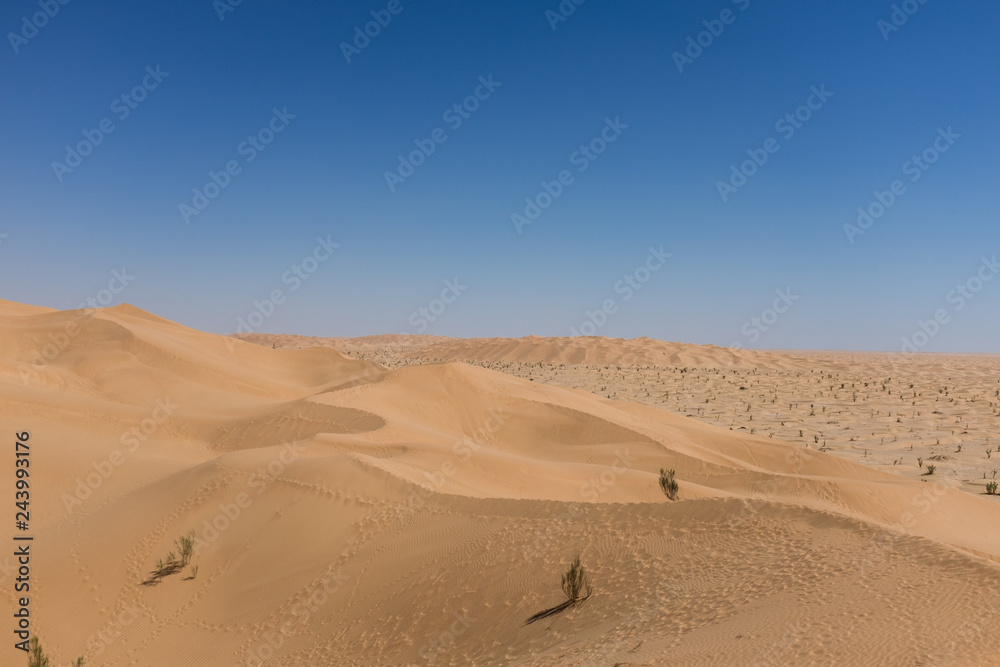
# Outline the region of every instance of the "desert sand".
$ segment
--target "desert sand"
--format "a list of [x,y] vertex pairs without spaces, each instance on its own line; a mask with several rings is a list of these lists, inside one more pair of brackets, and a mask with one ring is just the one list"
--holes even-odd
[[935,465],[935,482],[981,494],[1000,473],[1000,356],[739,350],[641,339],[628,340],[599,338],[452,339],[423,336],[374,336],[351,339],[322,339],[296,336],[256,334],[242,337],[266,346],[285,348],[328,346],[360,359],[373,360],[393,368],[418,363],[462,361],[531,380],[590,391],[606,397],[654,405],[705,422],[830,452],[870,467],[883,468],[915,480],[927,475],[926,465]]
[[[1000,637],[989,624],[1000,595],[1000,498],[984,495],[987,441],[997,422],[997,358],[755,352],[637,340],[580,339],[458,340],[419,337],[346,340],[254,335],[246,341],[199,332],[129,306],[65,313],[0,301],[0,418],[9,437],[28,430],[31,444],[32,625],[56,666],[85,655],[87,665],[161,667],[186,665],[984,665],[1000,663]],[[594,595],[561,613],[526,626],[529,616],[564,601],[559,578],[577,555],[591,580]],[[182,571],[150,583],[150,572],[193,530],[195,552]],[[13,451],[5,459],[3,520],[13,527]],[[10,556],[0,562],[5,610],[16,606]],[[676,469],[679,497],[669,501],[658,486],[660,468]],[[24,664],[9,638],[0,663]],[[936,450],[936,474],[925,474]]]

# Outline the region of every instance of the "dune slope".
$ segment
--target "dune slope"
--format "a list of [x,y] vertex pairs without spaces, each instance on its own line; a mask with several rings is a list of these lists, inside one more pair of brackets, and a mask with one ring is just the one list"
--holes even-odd
[[[85,654],[88,665],[421,665],[990,664],[1000,643],[986,621],[1000,591],[1000,512],[992,501],[925,481],[907,480],[805,447],[719,428],[648,406],[542,384],[459,363],[440,363],[396,369],[348,358],[328,347],[274,349],[198,332],[126,306],[95,312],[53,312],[4,304],[0,312],[0,419],[8,434],[29,430],[32,448],[33,624],[58,665]],[[594,596],[561,614],[527,626],[526,618],[563,600],[559,578],[577,554],[591,576]],[[183,572],[144,586],[152,569],[191,530],[196,553]],[[668,502],[656,483],[660,467],[676,469],[681,498]],[[582,342],[580,355],[598,364],[602,353]],[[1,648],[3,665],[24,660],[7,645]],[[9,580],[2,588],[5,609],[16,604]],[[2,518],[14,522],[8,502]]]

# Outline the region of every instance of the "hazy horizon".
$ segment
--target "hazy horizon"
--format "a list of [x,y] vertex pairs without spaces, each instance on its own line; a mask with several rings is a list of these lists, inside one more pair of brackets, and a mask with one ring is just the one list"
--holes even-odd
[[907,341],[921,352],[1000,353],[1000,282],[994,278],[998,205],[994,159],[1000,140],[995,124],[999,7],[990,2],[954,7],[935,2],[781,7],[745,0],[670,6],[614,6],[595,2],[507,3],[500,6],[374,2],[280,5],[185,0],[165,7],[64,5],[42,21],[38,2],[19,1],[0,10],[7,45],[0,65],[11,94],[4,103],[0,262],[5,299],[63,309],[91,300],[127,303],[210,333],[233,333],[253,317],[253,331],[323,336],[419,333],[458,337],[569,336],[575,333],[769,349],[900,351]]

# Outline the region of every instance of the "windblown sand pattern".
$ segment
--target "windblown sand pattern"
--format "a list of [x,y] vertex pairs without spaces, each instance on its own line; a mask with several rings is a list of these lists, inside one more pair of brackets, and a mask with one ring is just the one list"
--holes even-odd
[[[977,474],[991,466],[986,439],[997,421],[997,363],[992,358],[760,353],[637,341],[525,339],[519,342],[383,338],[349,341],[253,336],[255,344],[194,331],[126,305],[96,312],[57,312],[0,301],[0,377],[6,432],[30,430],[36,483],[35,625],[56,665],[85,654],[88,665],[577,665],[992,664],[1000,647],[991,614],[1000,597],[1000,499],[982,494]],[[594,588],[590,598],[528,626],[525,620],[564,601],[559,578],[578,555]],[[150,573],[189,530],[195,533],[195,555],[183,571],[143,587]],[[680,499],[669,502],[657,485],[660,468],[676,469]],[[938,451],[936,474],[921,475],[916,456]]]

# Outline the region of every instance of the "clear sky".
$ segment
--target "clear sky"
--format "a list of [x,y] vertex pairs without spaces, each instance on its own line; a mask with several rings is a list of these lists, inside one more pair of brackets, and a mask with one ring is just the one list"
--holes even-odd
[[715,0],[675,2],[548,1],[483,3],[421,0],[316,2],[178,0],[168,3],[108,3],[77,0],[10,0],[0,10],[0,118],[0,297],[58,308],[126,302],[199,329],[228,334],[239,328],[327,336],[409,332],[456,336],[597,335],[770,348],[901,350],[904,337],[923,351],[1000,352],[1000,277],[992,259],[1000,250],[1000,124],[1000,4],[988,0],[824,3]]

